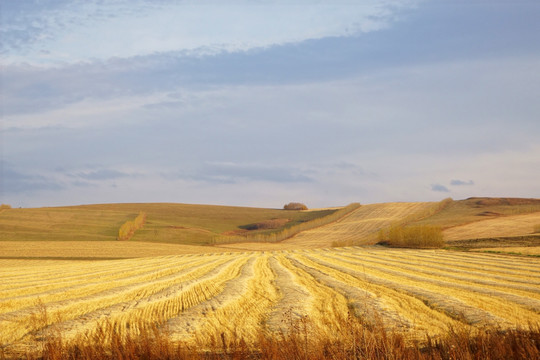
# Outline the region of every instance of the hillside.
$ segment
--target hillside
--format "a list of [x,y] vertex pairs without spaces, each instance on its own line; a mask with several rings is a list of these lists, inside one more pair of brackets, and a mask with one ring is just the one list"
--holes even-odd
[[[321,248],[336,246],[376,244],[378,231],[396,223],[412,225],[435,225],[443,227],[445,239],[450,246],[461,248],[504,251],[504,247],[512,246],[516,252],[536,254],[540,240],[540,234],[534,234],[534,228],[540,224],[540,199],[491,198],[471,198],[452,202],[451,198],[440,202],[388,203],[362,205],[351,213],[329,224],[305,231],[278,243],[256,243],[242,242],[210,246],[217,235],[266,233],[279,230],[334,213],[338,208],[301,211],[222,206],[160,203],[132,204],[111,204],[25,209],[5,209],[0,214],[0,253],[3,258],[52,258],[75,259],[123,258],[200,253],[265,250],[270,251]],[[126,242],[115,241],[120,226],[126,221],[134,219],[140,211],[147,213],[147,222],[141,230],[136,231],[132,239]],[[527,247],[526,251],[516,251],[517,247]],[[268,228],[269,224],[277,228]]]
[[223,233],[241,231],[248,225],[273,219],[282,219],[286,221],[279,222],[281,227],[289,226],[330,214],[335,211],[335,209],[305,212],[301,211],[224,206],[159,203],[135,203],[131,204],[111,204],[40,208],[8,209],[0,213],[0,241],[115,241],[120,226],[129,220],[133,220],[141,211],[147,213],[147,220],[144,228],[136,232],[131,241],[154,242],[190,245],[206,245],[211,243],[214,237]]

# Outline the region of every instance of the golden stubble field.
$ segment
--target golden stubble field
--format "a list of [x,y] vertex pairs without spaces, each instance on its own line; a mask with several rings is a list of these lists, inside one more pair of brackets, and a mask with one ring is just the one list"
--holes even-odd
[[205,343],[212,338],[240,336],[249,341],[261,329],[273,333],[286,329],[287,319],[308,316],[317,331],[327,334],[329,339],[339,334],[340,321],[351,312],[370,321],[381,320],[387,326],[419,337],[444,333],[451,327],[480,327],[491,325],[508,328],[540,322],[540,259],[490,254],[460,253],[442,250],[410,250],[373,247],[350,247],[346,248],[286,251],[196,254],[117,260],[89,261],[49,260],[33,263],[28,260],[0,260],[0,341],[3,347],[25,349],[50,331],[59,332],[66,341],[91,334],[102,326],[109,326],[121,333],[138,333],[142,329],[157,326],[166,330],[171,339]]
[[[474,330],[492,326],[501,330],[540,324],[540,257],[443,250],[393,249],[373,245],[378,230],[396,223],[417,222],[447,224],[444,235],[451,239],[528,235],[538,220],[538,211],[522,214],[498,205],[496,217],[474,202],[445,202],[445,208],[433,203],[392,203],[364,205],[335,222],[306,231],[279,243],[245,243],[208,246],[137,241],[68,241],[76,226],[62,219],[68,215],[65,209],[32,210],[30,215],[40,214],[33,230],[15,215],[28,216],[24,211],[12,212],[3,225],[16,240],[0,240],[0,350],[10,354],[23,354],[53,334],[60,335],[63,341],[84,341],[99,333],[133,335],[158,330],[170,339],[203,348],[219,339],[241,339],[256,342],[261,333],[278,335],[293,329],[297,321],[306,321],[312,331],[331,341],[347,330],[342,328],[351,315],[366,324],[377,324],[405,334],[410,341],[447,334],[450,329]],[[258,212],[258,218],[250,216],[249,210],[217,208],[208,223],[203,221],[206,208],[168,205],[165,209],[148,205],[150,229],[141,235],[152,236],[207,227],[206,233],[216,233],[250,221],[281,215],[279,211]],[[111,224],[100,222],[106,211],[114,211],[117,224],[141,205],[91,208],[91,222],[82,207],[75,214],[86,221],[85,240],[97,229],[100,233],[113,234]],[[49,240],[54,233],[51,226],[44,240],[38,240],[39,225],[45,224],[50,217],[62,230],[62,241]],[[31,234],[35,241],[24,241],[16,226]],[[519,250],[523,254],[537,254],[535,245]],[[175,210],[183,219],[158,217]],[[337,242],[363,244],[362,246],[330,247]],[[234,223],[226,223],[227,211],[234,211]],[[509,247],[496,248],[474,249],[508,252]],[[129,213],[119,212],[126,207]]]

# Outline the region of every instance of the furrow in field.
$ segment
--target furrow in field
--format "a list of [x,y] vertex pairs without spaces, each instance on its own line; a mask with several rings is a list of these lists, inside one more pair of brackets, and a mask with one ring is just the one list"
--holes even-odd
[[[42,308],[39,304],[32,309],[27,309],[2,315],[0,324],[6,331],[2,333],[9,338],[19,338],[32,331],[36,330],[35,326],[43,327],[56,323],[66,324],[72,322],[82,323],[94,317],[90,314],[102,314],[109,315],[116,309],[121,311],[139,302],[146,297],[157,298],[174,296],[174,293],[188,284],[215,273],[217,269],[223,268],[228,262],[232,261],[229,256],[221,258],[217,258],[209,262],[203,262],[198,266],[188,268],[181,272],[160,281],[154,281],[107,290],[102,293],[89,296],[74,300],[61,301],[56,303],[44,304],[49,317],[38,324],[32,324],[32,319],[38,314]],[[24,326],[17,325],[24,324]]]
[[221,284],[222,288],[220,292],[214,296],[205,300],[173,317],[166,319],[165,327],[167,328],[172,338],[179,339],[192,338],[202,325],[206,318],[226,304],[232,301],[246,290],[248,281],[255,275],[254,265],[256,261],[257,257],[253,255],[245,255],[240,258],[240,262],[237,261],[235,268],[230,267],[232,271],[227,277],[223,277]]
[[489,289],[507,291],[524,296],[540,299],[540,287],[535,287],[530,285],[514,284],[506,278],[498,277],[497,281],[489,280],[484,276],[478,276],[474,273],[458,271],[448,271],[448,268],[432,266],[425,266],[422,264],[412,264],[410,262],[396,260],[385,254],[381,256],[366,254],[359,255],[352,253],[336,252],[336,254],[353,260],[367,262],[371,264],[376,264],[394,269],[399,271],[406,270],[411,273],[416,274],[423,274],[430,278],[441,280],[452,279],[464,284],[477,284],[482,285]]
[[[420,276],[415,273],[411,273],[401,269],[395,270],[388,266],[384,266],[380,264],[372,265],[367,264],[365,260],[360,263],[370,272],[378,277],[387,279],[400,283],[410,284],[411,286],[428,288],[432,291],[442,295],[451,296],[474,308],[481,309],[498,317],[506,319],[508,323],[525,323],[529,320],[540,321],[540,317],[538,313],[540,308],[540,301],[531,298],[519,296],[508,293],[466,284],[460,284],[456,281],[449,282],[445,280],[432,278],[425,276]],[[331,258],[347,264],[357,265],[360,261],[353,261],[343,258],[336,254],[323,254],[324,258]]]
[[214,310],[207,314],[197,333],[197,338],[200,343],[207,343],[213,339],[217,340],[221,337],[226,340],[242,338],[246,341],[251,342],[257,338],[261,331],[265,330],[264,324],[268,314],[273,306],[277,301],[279,297],[279,293],[275,283],[275,275],[270,268],[268,263],[270,255],[264,254],[257,257],[252,268],[253,273],[247,282],[243,292],[239,292],[231,295],[229,299]]
[[207,261],[194,259],[190,261],[172,262],[165,264],[161,264],[162,269],[149,271],[148,269],[141,273],[118,271],[116,274],[103,277],[89,278],[84,281],[79,281],[77,285],[70,283],[70,285],[52,289],[44,292],[39,292],[6,298],[0,300],[0,313],[33,306],[37,298],[46,303],[52,303],[56,301],[63,301],[80,298],[105,291],[111,289],[163,278],[167,276],[171,276],[187,268]]
[[166,286],[180,278],[185,277],[185,273],[206,265],[213,261],[217,261],[217,259],[201,259],[196,261],[174,266],[167,270],[146,276],[135,276],[115,281],[98,281],[94,284],[87,287],[83,285],[79,288],[67,289],[65,293],[55,291],[40,297],[28,297],[12,299],[7,299],[6,302],[0,302],[2,314],[0,314],[0,320],[7,319],[20,314],[35,312],[39,306],[35,304],[38,299],[40,303],[46,304],[49,311],[65,311],[70,304],[83,302],[87,304],[97,299],[98,302],[106,302],[108,297],[115,298],[117,294],[121,293],[129,299],[129,294],[139,294],[145,288],[147,283],[152,281],[155,289],[161,286]]
[[143,262],[137,261],[138,266],[134,266],[134,260],[124,261],[120,261],[112,260],[103,262],[97,267],[79,263],[69,267],[62,267],[51,273],[31,274],[31,280],[22,280],[16,276],[3,278],[6,279],[0,287],[2,291],[2,297],[14,296],[18,291],[21,294],[26,294],[33,290],[37,292],[61,287],[79,283],[98,278],[105,280],[107,276],[118,276],[141,273],[147,271],[151,271],[168,266],[172,262],[178,262],[185,261],[189,258],[184,259],[180,258],[173,259],[160,258],[156,259],[148,259]]
[[288,255],[288,259],[296,266],[300,268],[312,276],[322,284],[335,290],[344,295],[349,300],[349,305],[354,311],[356,316],[364,319],[372,324],[377,324],[380,320],[385,327],[406,329],[411,327],[411,324],[403,319],[397,312],[390,309],[381,298],[377,298],[375,294],[368,290],[368,284],[359,279],[333,269],[327,268],[323,269],[308,259],[301,255],[296,255],[293,257]]
[[227,261],[211,266],[211,271],[200,274],[193,273],[191,277],[182,283],[175,285],[146,297],[132,301],[119,303],[88,313],[83,316],[73,320],[54,325],[62,331],[64,338],[70,339],[83,334],[90,335],[99,328],[106,329],[107,333],[118,332],[124,333],[131,332],[138,333],[142,327],[151,327],[164,322],[168,319],[203,301],[211,298],[222,291],[225,283],[236,276],[239,267],[246,262],[247,258],[232,259],[226,256]]
[[324,273],[333,274],[342,274],[341,277],[348,276],[359,283],[376,296],[378,300],[382,302],[386,308],[391,313],[398,314],[397,321],[413,330],[415,334],[423,334],[427,332],[431,334],[439,334],[447,332],[449,328],[459,328],[465,325],[462,322],[448,316],[448,314],[432,307],[429,302],[405,291],[388,286],[388,283],[384,282],[376,283],[366,272],[353,271],[346,267],[344,268],[340,265],[325,263],[319,260],[309,258],[309,254],[305,254],[300,260],[305,264]]
[[[405,260],[410,259],[419,262],[428,262],[442,265],[446,265],[451,268],[455,267],[461,269],[482,272],[489,274],[497,274],[505,276],[511,276],[526,280],[530,279],[536,282],[539,278],[538,273],[529,271],[526,269],[509,266],[499,266],[499,256],[492,256],[490,262],[474,261],[474,259],[469,259],[465,257],[454,256],[452,252],[440,250],[422,250],[422,251],[407,249],[379,249],[374,247],[370,249],[358,247],[348,248],[354,252],[360,254],[368,253],[372,254],[376,254],[383,251],[391,256],[399,256]],[[528,259],[527,265],[532,268],[540,262],[536,259]]]
[[[48,260],[49,265],[41,266],[33,265],[20,267],[20,271],[11,274],[12,279],[16,279],[21,283],[25,281],[32,282],[37,280],[58,277],[61,273],[66,273],[70,276],[79,276],[87,273],[91,274],[95,272],[111,270],[108,265],[110,262],[114,262],[119,267],[129,266],[133,261],[133,259],[109,259],[111,260],[97,261],[84,261]],[[158,264],[158,258],[146,258],[145,262],[149,264],[153,263]],[[32,264],[35,260],[31,260]]]
[[341,294],[335,290],[321,284],[311,275],[299,267],[294,265],[290,259],[280,256],[277,259],[280,264],[291,272],[295,281],[305,288],[312,295],[312,299],[309,309],[309,320],[308,325],[315,328],[316,333],[321,334],[325,334],[330,340],[336,338],[342,329],[341,327],[345,322],[349,314],[348,303],[347,299]]
[[[446,271],[451,271],[473,275],[480,277],[516,283],[526,284],[532,286],[540,286],[540,277],[528,276],[518,271],[511,272],[507,270],[495,271],[476,266],[459,264],[457,261],[449,261],[445,259],[444,253],[441,253],[440,256],[431,258],[422,258],[413,253],[404,251],[399,253],[393,251],[385,253],[385,256],[399,262],[403,262],[407,264],[417,264],[439,270]],[[367,252],[340,250],[345,253],[351,253],[358,257],[362,257],[367,253],[376,256],[371,252]]]
[[287,332],[286,324],[287,320],[297,320],[307,315],[311,302],[313,301],[312,296],[305,287],[296,282],[294,277],[290,270],[284,267],[277,260],[277,256],[283,255],[274,255],[269,260],[270,269],[275,273],[276,277],[275,282],[281,297],[269,315],[266,322],[267,326],[270,331],[280,331]]
[[384,272],[376,271],[359,263],[347,261],[330,257],[325,254],[314,254],[306,257],[323,265],[349,274],[358,277],[363,277],[368,281],[375,284],[384,286],[401,291],[412,296],[416,297],[435,310],[442,312],[449,316],[462,321],[468,324],[479,324],[492,323],[503,320],[486,311],[470,305],[451,295],[439,293],[430,288],[429,290],[420,284],[412,284],[404,279],[393,277],[388,278]]
[[[471,255],[461,252],[458,254],[453,254],[449,252],[444,254],[444,259],[451,261],[456,261],[460,263],[471,264],[478,267],[482,266],[487,268],[491,268],[495,270],[504,271],[508,270],[509,271],[525,273],[532,276],[539,276],[540,272],[539,261],[536,259],[530,259],[525,263],[520,262],[515,256],[508,256],[496,254],[490,254],[492,257],[479,256]],[[417,255],[433,259],[434,255]]]

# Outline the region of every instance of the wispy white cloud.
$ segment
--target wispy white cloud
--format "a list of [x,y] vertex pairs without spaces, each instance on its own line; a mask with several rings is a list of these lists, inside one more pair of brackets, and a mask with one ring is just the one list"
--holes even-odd
[[345,2],[323,1],[293,1],[278,0],[261,2],[237,1],[224,3],[211,1],[153,2],[149,1],[75,2],[64,2],[54,6],[43,5],[10,12],[2,21],[2,29],[4,61],[40,64],[57,64],[115,57],[130,57],[162,52],[174,52],[204,55],[226,52],[245,51],[251,49],[337,36],[348,36],[379,30],[388,26],[399,17],[400,10],[414,6],[418,1],[369,0]]

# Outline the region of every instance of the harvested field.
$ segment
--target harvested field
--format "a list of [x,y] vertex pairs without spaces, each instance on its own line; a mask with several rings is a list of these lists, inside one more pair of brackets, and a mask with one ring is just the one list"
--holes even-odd
[[93,261],[49,260],[0,260],[0,344],[7,351],[24,351],[51,332],[60,332],[66,341],[94,333],[105,327],[118,333],[138,334],[156,326],[165,330],[171,339],[190,341],[196,344],[208,344],[216,339],[241,337],[247,341],[257,341],[252,337],[262,330],[270,333],[287,330],[287,322],[309,316],[310,326],[330,340],[339,335],[340,327],[351,313],[370,322],[382,321],[388,328],[407,331],[420,339],[428,332],[432,337],[447,332],[449,328],[477,328],[488,325],[510,328],[540,323],[540,259],[481,253],[459,253],[443,250],[386,249],[375,247],[359,247],[261,252],[231,252],[219,254],[189,254],[130,259]]
[[355,245],[362,244],[374,243],[375,239],[375,235],[379,229],[386,227],[393,223],[401,220],[412,214],[423,211],[433,206],[433,203],[416,202],[418,203],[388,203],[364,205],[338,221],[327,226],[317,228],[303,232],[293,237],[282,242],[282,244],[289,245],[294,245],[300,248],[312,248],[329,247],[335,242],[354,243]]
[[110,259],[176,255],[199,253],[223,252],[232,250],[221,249],[206,246],[171,244],[136,242],[101,241],[0,241],[0,265],[3,259],[35,259],[39,260],[50,259]]
[[494,252],[507,253],[527,255],[531,255],[540,256],[540,246],[528,247],[516,247],[508,246],[506,247],[497,247],[483,248],[479,248],[475,249],[475,251],[484,252]]
[[503,216],[499,216],[463,225],[455,226],[447,229],[443,231],[444,239],[448,242],[469,239],[474,239],[498,237],[509,237],[524,236],[533,234],[535,225],[540,224],[540,212],[535,212],[530,214]]

